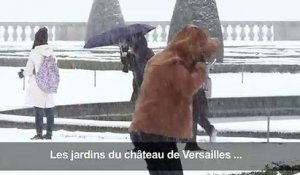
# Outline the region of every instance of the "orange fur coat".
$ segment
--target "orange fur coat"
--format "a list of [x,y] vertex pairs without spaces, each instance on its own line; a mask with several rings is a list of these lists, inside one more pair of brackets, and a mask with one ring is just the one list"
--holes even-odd
[[190,139],[192,136],[192,97],[200,87],[204,80],[205,72],[205,65],[202,61],[208,56],[216,52],[219,46],[217,39],[209,38],[204,31],[197,27],[192,25],[188,25],[176,35],[167,47],[160,53],[151,58],[148,62],[145,69],[143,81],[138,99],[136,103],[135,110],[130,128],[130,132],[137,132],[141,131],[149,134],[153,134],[182,139]]

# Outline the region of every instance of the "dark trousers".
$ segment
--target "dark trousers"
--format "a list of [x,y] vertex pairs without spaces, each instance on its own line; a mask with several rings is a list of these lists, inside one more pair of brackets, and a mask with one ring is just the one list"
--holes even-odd
[[43,117],[46,116],[47,120],[47,135],[52,135],[52,130],[54,123],[54,118],[53,109],[51,108],[42,108],[34,107],[35,113],[35,119],[36,131],[38,135],[42,135],[43,129]]
[[131,139],[135,147],[135,151],[139,151],[152,152],[150,153],[157,152],[165,154],[163,159],[145,159],[150,175],[183,175],[182,165],[181,162],[180,158],[178,159],[168,159],[167,154],[172,151],[177,152],[178,152],[178,149],[176,143],[176,139],[166,137],[157,135],[142,133],[144,132],[140,132],[136,133],[130,133]]
[[135,105],[136,99],[137,101],[139,88],[140,87],[136,81],[134,79],[132,83],[133,89],[133,90],[130,101],[131,101],[131,103]]
[[209,114],[208,102],[205,93],[205,92],[202,88],[198,90],[198,91],[193,97],[193,138],[189,141],[194,142],[196,142],[197,130],[197,124],[199,124],[205,131],[208,135],[211,135],[213,130],[214,130],[214,126],[211,124],[207,118]]

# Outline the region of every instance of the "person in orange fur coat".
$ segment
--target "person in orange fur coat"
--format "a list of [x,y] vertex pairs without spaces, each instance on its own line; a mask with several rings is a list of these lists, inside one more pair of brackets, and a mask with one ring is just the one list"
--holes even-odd
[[144,78],[136,104],[131,125],[129,129],[131,138],[136,151],[143,151],[152,153],[156,152],[164,153],[165,157],[163,159],[147,158],[145,160],[150,174],[168,174],[171,170],[173,174],[183,174],[182,166],[180,159],[169,159],[166,154],[172,151],[177,152],[178,150],[176,143],[179,141],[188,140],[193,137],[192,126],[192,108],[193,96],[201,86],[205,78],[205,59],[218,51],[219,43],[217,39],[208,37],[205,31],[194,25],[187,25],[178,33],[163,51],[157,54],[150,59],[145,67]]

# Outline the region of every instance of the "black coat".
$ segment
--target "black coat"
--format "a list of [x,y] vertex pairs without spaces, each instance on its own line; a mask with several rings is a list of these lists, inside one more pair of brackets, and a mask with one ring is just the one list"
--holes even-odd
[[136,51],[130,62],[131,62],[129,69],[133,72],[133,92],[131,98],[131,102],[135,102],[136,101],[139,89],[143,81],[144,69],[149,59],[154,56],[154,52],[149,48],[148,48],[143,51]]

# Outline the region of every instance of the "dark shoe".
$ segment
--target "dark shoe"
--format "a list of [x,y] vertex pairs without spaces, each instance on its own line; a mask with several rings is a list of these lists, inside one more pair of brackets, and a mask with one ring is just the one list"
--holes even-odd
[[35,135],[35,136],[30,139],[32,140],[38,140],[43,139],[43,138],[42,134],[39,134]]
[[204,149],[203,149],[198,146],[196,142],[187,142],[185,148],[186,152],[187,150],[192,151],[208,151]]
[[46,140],[51,140],[52,139],[52,135],[48,134],[44,135],[41,137]]

